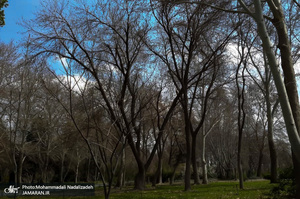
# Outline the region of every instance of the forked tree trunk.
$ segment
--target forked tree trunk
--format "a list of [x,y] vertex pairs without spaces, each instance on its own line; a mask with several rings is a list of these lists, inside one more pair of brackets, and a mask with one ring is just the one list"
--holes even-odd
[[158,163],[155,174],[154,175],[152,181],[152,186],[155,186],[157,183],[160,184],[162,183],[162,152],[158,152]]

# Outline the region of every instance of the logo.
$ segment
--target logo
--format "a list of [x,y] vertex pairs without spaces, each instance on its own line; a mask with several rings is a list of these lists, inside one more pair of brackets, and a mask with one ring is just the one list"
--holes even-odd
[[4,191],[4,193],[9,194],[15,194],[19,192],[17,191],[21,188],[20,187],[14,188],[14,185],[10,185],[9,188],[5,188]]

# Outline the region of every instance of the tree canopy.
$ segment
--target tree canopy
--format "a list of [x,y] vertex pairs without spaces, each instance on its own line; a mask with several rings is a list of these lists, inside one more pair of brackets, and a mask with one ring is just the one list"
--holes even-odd
[[5,25],[5,14],[3,8],[7,7],[8,5],[8,0],[0,0],[0,25],[1,27]]

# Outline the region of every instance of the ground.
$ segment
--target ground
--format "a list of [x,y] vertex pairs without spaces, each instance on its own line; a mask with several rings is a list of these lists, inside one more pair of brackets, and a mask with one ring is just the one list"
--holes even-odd
[[121,192],[111,194],[111,199],[120,199],[118,198],[127,199],[139,199],[137,198],[149,199],[195,199],[199,198],[204,199],[248,199],[269,198],[269,194],[270,190],[274,185],[270,184],[270,182],[265,180],[258,181],[251,181],[245,182],[245,190],[239,190],[237,181],[218,182],[214,182],[207,185],[194,185],[191,191],[187,192],[183,191],[183,185],[172,185],[174,186],[166,185],[160,185],[155,188],[149,188],[148,190],[142,191],[124,190]]
[[[110,198],[113,199],[199,199],[197,198],[204,199],[263,199],[270,198],[269,193],[271,188],[275,185],[266,180],[256,180],[254,181],[245,181],[245,190],[238,190],[238,181],[224,181],[212,182],[207,185],[194,185],[191,191],[187,192],[183,191],[183,184],[170,185],[166,184],[156,186],[155,188],[149,186],[146,190],[142,191],[133,190],[133,187],[126,187],[121,190],[117,189],[113,189]],[[80,199],[104,199],[103,195],[102,190],[97,188],[96,192],[96,196],[92,197],[74,197]],[[37,197],[18,197],[18,199],[32,199]],[[66,197],[58,197],[64,199],[70,199],[72,198]],[[46,199],[51,199],[53,198],[47,195]]]

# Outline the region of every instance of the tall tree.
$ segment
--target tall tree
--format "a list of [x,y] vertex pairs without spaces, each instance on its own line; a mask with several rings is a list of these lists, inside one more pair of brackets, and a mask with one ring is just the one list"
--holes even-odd
[[[145,174],[151,163],[156,152],[158,145],[157,140],[161,139],[165,127],[173,109],[175,108],[178,98],[174,99],[169,108],[163,121],[160,123],[159,132],[150,153],[145,160],[142,146],[143,124],[141,115],[150,102],[156,97],[149,92],[144,92],[146,88],[156,88],[153,85],[153,77],[154,71],[148,63],[149,57],[146,53],[144,43],[150,30],[145,15],[140,14],[140,10],[143,10],[144,6],[143,2],[137,1],[132,1],[114,0],[109,3],[97,1],[97,6],[90,6],[86,3],[73,4],[76,9],[71,9],[71,5],[65,2],[54,1],[44,5],[44,8],[38,13],[34,24],[27,23],[26,25],[31,35],[31,47],[35,56],[42,55],[53,56],[71,63],[70,67],[83,73],[88,74],[93,81],[101,98],[98,103],[105,111],[111,123],[117,131],[119,135],[125,137],[135,158],[138,168],[138,172],[135,179],[135,189],[145,189]],[[47,30],[41,27],[47,26]],[[74,15],[74,10],[76,10],[76,15]]]
[[[161,29],[156,32],[162,36],[163,40],[159,40],[160,46],[156,45],[152,50],[163,62],[166,66],[171,80],[178,93],[181,93],[180,98],[180,102],[182,109],[185,125],[186,153],[185,190],[191,189],[190,181],[191,173],[191,167],[192,165],[196,184],[200,183],[196,161],[197,157],[196,153],[197,137],[199,131],[203,124],[207,110],[207,103],[220,68],[222,60],[221,57],[222,51],[229,38],[223,35],[211,38],[208,34],[214,31],[219,24],[219,13],[211,10],[206,6],[187,4],[177,5],[172,2],[162,1],[154,12],[157,22]],[[204,93],[204,103],[197,103],[201,95],[200,88],[204,81],[207,88]],[[202,111],[199,119],[195,110],[202,106]],[[191,121],[198,120],[196,125]]]
[[[278,0],[273,1],[267,0],[267,5],[273,15],[271,17],[264,17],[264,11],[263,9],[265,5],[259,0],[254,1],[255,12],[253,13],[243,0],[239,0],[239,2],[246,12],[255,20],[260,38],[269,63],[270,69],[274,79],[275,84],[279,94],[279,99],[283,114],[290,143],[292,148],[294,163],[294,167],[296,171],[299,171],[300,161],[300,140],[299,136],[300,122],[300,113],[299,100],[295,75],[292,58],[291,45],[285,19],[282,2]],[[278,63],[272,45],[269,34],[266,27],[265,18],[269,19],[275,27],[278,38],[278,46],[281,53],[281,65],[284,75],[284,82],[278,67]],[[297,197],[300,198],[300,175],[296,173]]]
[[[254,53],[254,49],[252,47],[252,50],[248,49],[248,51],[251,51],[250,56],[251,60],[251,64],[253,65],[256,70],[257,74],[258,72],[258,77],[255,77],[248,69],[248,72],[255,83],[263,94],[265,103],[266,104],[267,126],[267,135],[270,155],[271,165],[271,183],[273,183],[277,182],[277,178],[278,174],[277,169],[278,164],[276,148],[274,140],[274,132],[273,128],[274,122],[274,115],[278,106],[279,101],[276,99],[272,99],[272,78],[264,52],[261,57],[259,58],[263,60],[263,66],[258,66],[261,61],[255,60],[255,55],[257,58],[257,54],[252,54]],[[273,105],[272,103],[273,100]]]
[[[300,140],[299,136],[300,122],[299,100],[295,75],[293,59],[289,34],[286,23],[286,17],[284,10],[283,2],[276,0],[267,0],[266,3],[260,0],[255,0],[245,3],[245,0],[237,0],[237,7],[233,8],[228,8],[216,5],[211,3],[209,4],[212,8],[233,13],[241,13],[246,14],[254,20],[257,26],[257,31],[262,43],[263,48],[269,63],[270,69],[273,76],[276,87],[279,94],[279,99],[284,119],[286,124],[286,128],[293,153],[294,164],[295,170],[299,171],[300,159]],[[278,64],[270,37],[269,33],[267,29],[265,20],[269,20],[273,25],[278,37],[278,46],[281,53],[280,57],[281,59],[281,66],[284,76],[284,81],[281,75]],[[300,174],[296,175],[297,180],[297,197],[300,197]],[[208,5],[206,4],[208,3],[196,2],[179,1],[175,3],[191,3]],[[296,0],[291,2],[299,6]],[[277,41],[273,42],[277,44]]]

